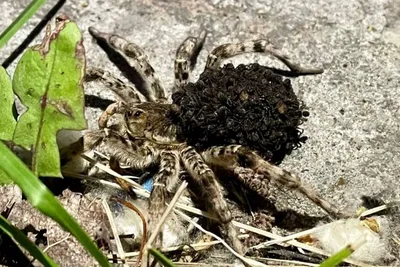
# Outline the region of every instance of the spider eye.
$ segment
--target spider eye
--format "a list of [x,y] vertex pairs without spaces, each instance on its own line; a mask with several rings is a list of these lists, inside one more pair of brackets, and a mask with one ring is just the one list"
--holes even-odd
[[142,110],[127,110],[125,114],[126,114],[126,117],[131,118],[139,118],[140,116],[143,112]]
[[139,117],[142,113],[142,111],[136,111],[133,113],[133,117]]

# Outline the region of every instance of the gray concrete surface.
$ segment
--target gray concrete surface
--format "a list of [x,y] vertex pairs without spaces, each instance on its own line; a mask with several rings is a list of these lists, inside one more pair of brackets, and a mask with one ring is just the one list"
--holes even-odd
[[[135,42],[145,49],[155,69],[166,86],[171,88],[173,80],[173,60],[176,47],[189,35],[198,33],[202,27],[206,28],[210,33],[200,57],[193,79],[196,79],[204,66],[207,52],[219,44],[257,38],[268,38],[293,58],[304,65],[321,66],[325,69],[324,75],[297,78],[293,82],[293,86],[310,110],[311,116],[304,126],[305,134],[310,138],[303,147],[285,159],[282,166],[297,173],[305,180],[312,183],[329,199],[339,206],[355,209],[359,204],[361,195],[381,197],[385,201],[400,200],[399,170],[400,152],[400,0],[338,0],[334,1],[314,0],[293,1],[251,0],[163,1],[109,1],[95,0],[85,1],[75,0],[66,2],[61,11],[77,21],[84,33],[88,64],[117,71],[102,51],[92,40],[87,31],[88,26],[95,26],[100,30],[117,33]],[[4,29],[31,0],[1,0],[0,5],[3,14],[0,20],[0,29]],[[0,63],[4,60],[30,31],[55,1],[50,1],[11,41],[0,55]],[[282,195],[278,202],[281,207],[289,206],[298,210],[316,214],[322,212],[306,201],[298,201],[296,197]],[[266,56],[256,55],[246,55],[231,60],[235,64],[255,61],[272,66],[283,67],[281,63]],[[88,92],[110,98],[110,93],[103,90],[98,86],[89,86]],[[90,110],[87,116],[93,123],[100,111]],[[7,69],[12,74],[15,63]],[[344,184],[338,185],[339,179],[343,179]],[[399,233],[399,226],[392,231]]]

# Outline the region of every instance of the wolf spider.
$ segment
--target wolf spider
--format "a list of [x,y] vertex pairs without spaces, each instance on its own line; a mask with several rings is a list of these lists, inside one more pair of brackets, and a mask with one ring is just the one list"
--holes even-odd
[[[142,90],[131,84],[126,84],[108,72],[97,68],[87,70],[86,81],[101,81],[122,100],[109,105],[98,121],[100,129],[89,131],[84,137],[84,149],[96,149],[106,154],[118,162],[137,170],[143,170],[156,165],[158,170],[154,177],[154,183],[150,198],[149,209],[151,220],[157,220],[167,206],[165,202],[170,197],[180,180],[180,171],[185,170],[189,175],[189,184],[198,198],[202,200],[209,212],[213,213],[219,221],[223,229],[227,230],[229,239],[237,250],[241,251],[241,246],[231,225],[232,216],[213,169],[224,169],[248,188],[262,196],[268,198],[269,194],[269,182],[274,181],[278,184],[291,188],[300,192],[331,215],[342,215],[337,208],[301,182],[299,177],[266,161],[255,151],[240,145],[216,146],[201,150],[197,150],[177,136],[178,126],[174,118],[179,112],[179,106],[173,104],[165,89],[161,84],[142,49],[138,46],[114,34],[102,33],[90,27],[90,33],[97,39],[104,40],[114,49],[123,53],[141,76],[144,82]],[[322,73],[322,69],[306,69],[293,62],[285,55],[265,39],[234,44],[225,44],[217,47],[209,54],[205,68],[219,72],[222,60],[241,54],[255,52],[271,54],[285,64],[292,72],[302,75]],[[184,90],[197,57],[204,43],[206,35],[203,31],[199,37],[189,37],[177,49],[175,61],[175,84],[172,92]],[[109,126],[109,120],[115,114],[123,115],[123,120],[116,124]]]

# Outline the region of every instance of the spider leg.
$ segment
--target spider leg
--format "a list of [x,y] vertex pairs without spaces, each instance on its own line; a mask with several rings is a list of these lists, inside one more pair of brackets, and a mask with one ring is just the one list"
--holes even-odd
[[149,206],[150,224],[154,226],[156,225],[164,212],[166,208],[166,201],[168,201],[170,197],[173,193],[179,180],[180,164],[177,151],[162,151],[160,155],[160,167],[157,173],[154,178],[153,188],[151,192]]
[[120,163],[130,166],[134,169],[140,170],[144,169],[159,162],[159,158],[160,152],[156,149],[154,149],[146,144],[142,142],[136,143],[134,141],[128,140],[121,136],[116,132],[107,128],[103,130],[104,132],[102,140],[98,141],[95,147],[98,151],[109,156],[109,157],[113,157]]
[[145,82],[145,86],[146,90],[145,94],[147,99],[152,102],[165,101],[165,91],[161,84],[160,80],[156,77],[155,72],[153,68],[150,64],[147,57],[142,48],[135,44],[129,42],[123,38],[117,35],[101,32],[92,27],[89,27],[90,34],[96,38],[105,39],[109,45],[115,49],[120,51],[129,58],[133,59],[132,63],[134,67],[142,77]]
[[203,160],[201,156],[197,153],[193,147],[187,147],[181,151],[181,155],[183,163],[185,167],[193,179],[192,183],[199,189],[197,193],[199,198],[203,199],[208,203],[211,210],[218,218],[221,222],[226,223],[231,220],[231,213],[228,208],[227,204],[223,196],[220,184],[217,181],[214,173],[206,164]]
[[199,155],[193,147],[188,146],[181,150],[181,158],[184,165],[189,174],[192,179],[188,181],[192,188],[197,188],[196,196],[204,201],[210,212],[216,215],[218,220],[223,224],[221,225],[226,233],[228,238],[233,246],[238,252],[242,253],[242,246],[240,241],[238,240],[236,231],[231,222],[232,216],[227,204],[224,198],[220,184],[218,183],[214,173],[204,161],[200,154]]
[[174,61],[175,84],[174,91],[179,90],[183,86],[189,82],[189,78],[190,72],[194,68],[199,54],[202,48],[205,41],[206,35],[207,33],[203,30],[198,37],[194,37],[190,36],[179,46],[176,52],[175,63]]
[[117,95],[126,103],[141,103],[146,101],[146,97],[138,91],[135,86],[128,85],[121,80],[110,73],[99,68],[92,68],[87,69],[85,77],[85,82],[98,81],[102,83],[107,86],[107,88],[113,91]]
[[93,149],[99,145],[106,136],[106,134],[104,130],[88,130],[83,136],[83,137],[78,140],[82,145],[81,144],[82,150],[79,152],[85,152]]
[[[117,78],[110,73],[99,68],[89,68],[86,73],[85,78],[85,82],[99,81],[106,85],[110,89],[121,98],[124,103],[141,103],[146,101],[146,97],[141,94],[135,87],[126,84],[118,78]],[[107,122],[111,116],[117,113],[122,113],[125,109],[124,110],[125,105],[120,101],[108,106],[98,119],[99,128],[103,128],[107,127]]]
[[267,40],[263,39],[259,39],[261,40],[248,41],[232,44],[225,44],[221,45],[216,48],[209,54],[206,65],[206,69],[208,68],[216,70],[220,67],[222,60],[239,55],[245,53],[257,52],[262,53],[268,53],[275,57],[285,64],[291,71],[301,75],[319,74],[323,72],[323,69],[317,68],[306,68],[302,67],[298,64],[293,62],[288,56],[284,54],[271,43]]
[[[323,198],[316,192],[306,184],[302,183],[299,177],[266,161],[255,152],[245,147],[238,145],[231,145],[224,147],[213,147],[203,152],[202,155],[205,160],[208,164],[224,168],[234,172],[236,168],[242,165],[253,170],[255,173],[263,175],[265,179],[271,180],[298,191],[303,194],[328,213],[336,217],[339,216],[341,217],[349,215],[343,213],[332,204]],[[257,179],[250,177],[246,177],[243,181],[248,187],[262,196],[269,197],[268,182],[262,179]]]
[[258,194],[271,201],[271,202],[275,202],[276,200],[274,196],[272,195],[271,191],[270,182],[269,180],[264,178],[264,176],[254,172],[252,169],[239,166],[233,168],[233,172],[234,174],[243,184],[248,185],[248,187],[254,191],[258,192]]

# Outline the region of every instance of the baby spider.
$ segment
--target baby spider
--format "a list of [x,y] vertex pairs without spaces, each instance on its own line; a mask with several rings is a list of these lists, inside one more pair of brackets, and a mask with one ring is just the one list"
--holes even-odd
[[[247,41],[236,44],[225,44],[216,48],[209,54],[204,72],[195,84],[189,84],[190,73],[207,35],[203,33],[198,37],[189,37],[178,48],[175,61],[175,84],[170,97],[161,84],[142,49],[138,46],[116,35],[103,33],[91,28],[90,33],[97,39],[105,41],[113,48],[125,55],[144,81],[142,88],[126,84],[108,72],[96,68],[88,69],[85,81],[100,81],[120,97],[121,101],[111,104],[99,118],[99,130],[89,131],[84,137],[84,146],[86,150],[95,149],[109,156],[118,162],[129,166],[136,170],[145,170],[151,167],[157,167],[149,203],[150,221],[156,221],[165,209],[168,200],[180,181],[179,171],[186,171],[190,188],[216,218],[227,233],[229,240],[237,250],[241,252],[241,245],[231,224],[232,217],[214,171],[224,171],[239,181],[250,190],[268,199],[270,180],[300,192],[331,215],[342,215],[337,208],[300,181],[299,177],[270,163],[261,156],[280,149],[280,145],[293,145],[299,142],[297,128],[302,120],[302,112],[287,80],[283,81],[281,76],[267,68],[257,65],[242,65],[236,68],[230,65],[220,68],[221,61],[240,54],[252,52],[267,53],[272,55],[288,66],[292,75],[320,74],[322,69],[305,69],[294,63],[266,40]],[[253,119],[268,122],[248,137],[239,120],[247,115],[255,106],[263,117]],[[213,94],[212,85],[223,76],[227,84],[217,85],[222,94],[217,94],[215,98],[225,105],[216,107],[215,112],[206,111],[214,100],[208,103],[192,88],[199,88],[204,95]],[[272,147],[257,147],[257,139],[268,138],[262,134],[269,131],[269,127],[281,127],[282,133]],[[219,120],[229,128],[226,134],[231,136],[227,139],[221,139],[218,133],[222,133],[224,129],[211,130]],[[203,135],[209,135],[206,141],[194,138],[198,124]],[[116,114],[122,115],[123,119],[116,124],[110,125],[110,118]],[[246,87],[240,83],[249,84],[259,81],[264,87]],[[209,121],[211,135],[204,130],[204,122]],[[237,95],[225,98],[232,89]],[[239,105],[240,109],[237,114],[231,110]],[[215,114],[209,118],[203,114]],[[289,129],[296,134],[290,133],[283,129]]]

